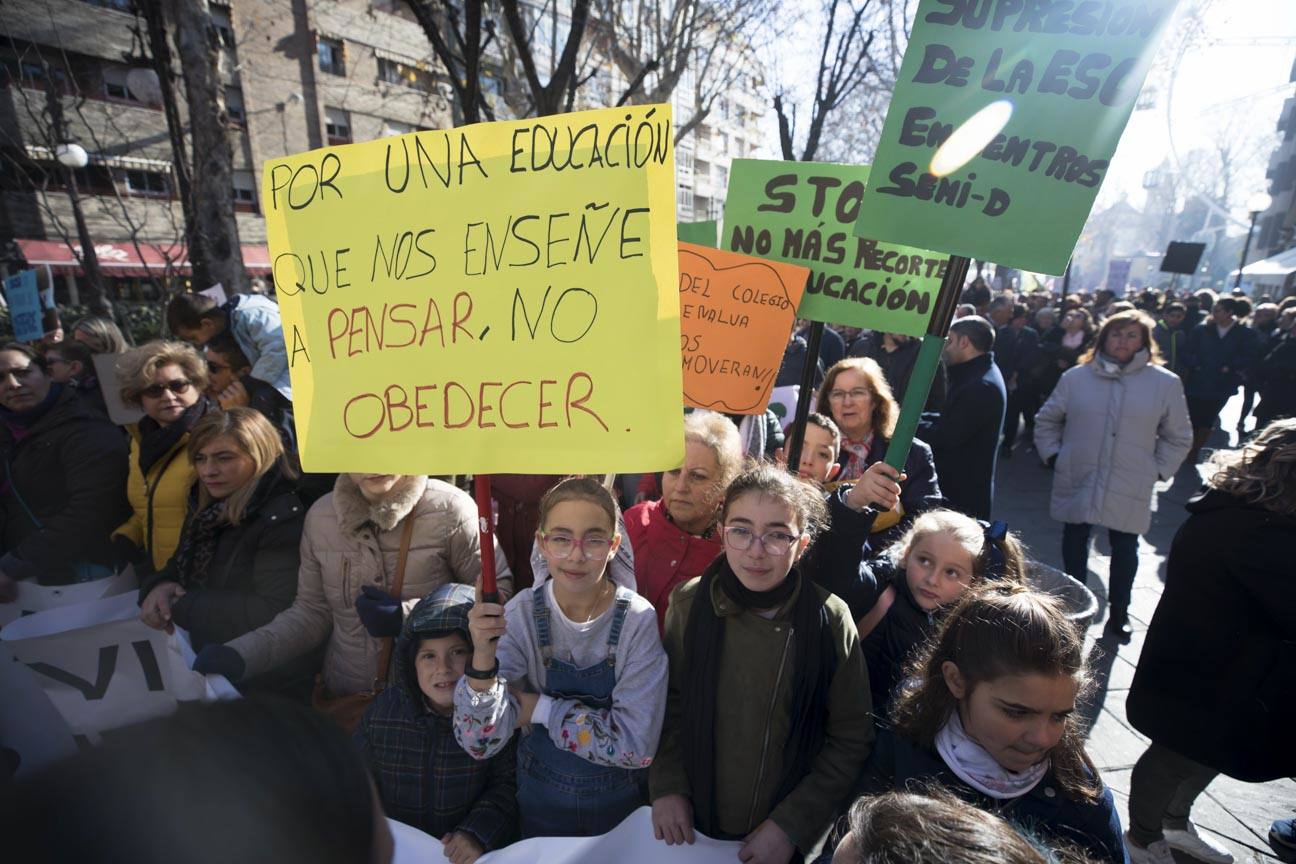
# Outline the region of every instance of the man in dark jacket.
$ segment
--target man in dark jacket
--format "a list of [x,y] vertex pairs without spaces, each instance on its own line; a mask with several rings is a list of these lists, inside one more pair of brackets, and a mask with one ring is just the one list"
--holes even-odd
[[1039,350],[1039,333],[1028,325],[1029,311],[1025,305],[1019,303],[1012,306],[1009,323],[997,329],[994,345],[994,356],[1008,391],[1002,449],[1001,453],[1005,458],[1010,457],[1024,414],[1028,431],[1033,428],[1033,412],[1027,411],[1031,388],[1027,386],[1028,372]]
[[942,491],[951,507],[976,518],[989,519],[992,507],[997,448],[1004,421],[1007,397],[1004,380],[993,360],[995,333],[989,321],[978,316],[970,316],[953,322],[944,352],[948,376],[948,389],[944,409],[936,417],[924,417],[917,434],[931,446]]
[[1252,377],[1261,401],[1255,411],[1257,430],[1263,429],[1272,420],[1284,417],[1296,417],[1296,308],[1282,314],[1271,349],[1263,360],[1253,370]]
[[1194,464],[1199,452],[1208,439],[1224,405],[1237,391],[1254,362],[1256,346],[1254,334],[1238,322],[1238,314],[1245,307],[1233,298],[1223,297],[1216,302],[1209,319],[1191,330],[1187,345],[1189,375],[1184,388],[1193,429],[1193,446],[1186,460],[1187,464]]
[[[788,342],[775,383],[776,387],[799,385],[801,383],[804,366],[807,360],[808,350],[808,345],[806,340],[793,333]],[[817,388],[823,380],[825,371],[821,363],[816,361],[813,386]]]
[[110,533],[131,514],[126,497],[128,454],[126,439],[112,423],[83,404],[73,388],[50,381],[43,359],[25,345],[9,344],[0,349],[0,456],[4,461],[0,495],[0,600],[12,595],[17,580],[34,579],[43,584],[65,584],[110,574]]

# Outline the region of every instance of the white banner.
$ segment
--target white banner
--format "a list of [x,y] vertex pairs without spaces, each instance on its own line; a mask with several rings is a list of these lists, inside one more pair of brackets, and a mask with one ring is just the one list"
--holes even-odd
[[[786,430],[794,421],[799,390],[799,385],[790,385],[781,387],[775,387],[772,392],[769,407],[777,416],[780,427]],[[812,405],[811,410],[815,410]]]
[[27,580],[17,582],[17,597],[13,603],[0,603],[0,628],[19,618],[50,609],[78,604],[136,591],[138,584],[133,567],[128,566],[122,572],[110,577],[83,583],[58,586],[42,586]]
[[[655,839],[651,822],[651,808],[641,807],[608,834],[587,838],[535,838],[516,843],[481,857],[478,864],[639,864],[733,864],[736,860],[741,843],[714,840],[699,833],[694,845],[670,846]],[[393,864],[448,864],[440,841],[414,828],[389,819],[396,847]]]
[[131,593],[43,611],[15,620],[0,630],[0,640],[16,659],[33,672],[44,693],[73,733],[95,743],[103,731],[173,712],[179,701],[237,698],[237,691],[221,676],[204,676],[189,669],[194,655],[182,630],[172,635],[151,629],[139,621],[135,595]]

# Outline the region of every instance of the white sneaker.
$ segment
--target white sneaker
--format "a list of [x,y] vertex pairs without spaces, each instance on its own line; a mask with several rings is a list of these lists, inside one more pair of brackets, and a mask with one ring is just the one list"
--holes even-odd
[[1131,864],[1176,864],[1172,851],[1166,840],[1155,841],[1146,847],[1140,846],[1130,839],[1128,832],[1123,837],[1128,852]]
[[1199,834],[1193,822],[1188,822],[1186,830],[1163,828],[1163,834],[1170,848],[1181,851],[1206,864],[1234,864],[1234,856],[1215,839]]

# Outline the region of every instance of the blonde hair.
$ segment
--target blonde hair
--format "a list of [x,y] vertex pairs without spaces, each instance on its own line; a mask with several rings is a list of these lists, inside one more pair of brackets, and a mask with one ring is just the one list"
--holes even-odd
[[1220,450],[1211,456],[1209,463],[1216,471],[1206,480],[1208,486],[1286,516],[1296,516],[1296,417],[1272,421],[1249,442],[1237,450]]
[[889,440],[894,432],[899,414],[899,406],[879,364],[871,358],[853,357],[838,361],[828,371],[818,393],[816,411],[836,419],[833,414],[829,394],[835,385],[837,379],[844,371],[854,371],[863,377],[871,396],[873,405],[871,423],[873,432],[885,440]]
[[[261,478],[272,470],[280,470],[286,477],[292,477],[292,472],[285,463],[285,451],[280,437],[271,423],[258,411],[244,407],[236,407],[224,412],[210,412],[197,422],[191,431],[188,446],[188,456],[193,463],[200,451],[222,435],[230,437],[238,449],[251,459],[255,467],[254,475],[245,485],[225,498],[225,519],[232,525],[238,525],[244,517]],[[198,482],[199,509],[206,508],[212,500],[204,485]]]
[[723,490],[742,470],[744,457],[742,440],[733,422],[723,415],[707,410],[696,410],[684,417],[684,440],[702,444],[714,451],[720,470],[716,485]]
[[[991,557],[991,551],[984,527],[976,520],[960,512],[942,508],[924,512],[918,516],[908,530],[888,550],[888,554],[897,566],[903,566],[915,543],[933,534],[943,534],[957,541],[973,559],[972,577],[979,580],[988,576]],[[999,546],[1005,560],[1001,579],[1013,583],[1024,583],[1026,572],[1026,556],[1024,547],[1011,532],[1007,532]]]
[[69,336],[79,333],[89,337],[82,342],[95,354],[121,354],[128,350],[124,335],[118,326],[111,319],[100,316],[92,316],[78,320],[69,331]]
[[207,363],[190,344],[181,342],[156,340],[121,355],[115,365],[120,384],[120,393],[123,403],[140,408],[142,392],[154,383],[153,379],[158,370],[169,365],[176,365],[184,371],[186,379],[201,392],[207,388],[209,379]]

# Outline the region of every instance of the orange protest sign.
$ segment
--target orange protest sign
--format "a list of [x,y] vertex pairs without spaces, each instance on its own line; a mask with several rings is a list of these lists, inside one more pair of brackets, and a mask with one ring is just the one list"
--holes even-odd
[[766,409],[810,269],[689,243],[679,243],[679,283],[684,402],[687,406],[745,415],[762,413]]

